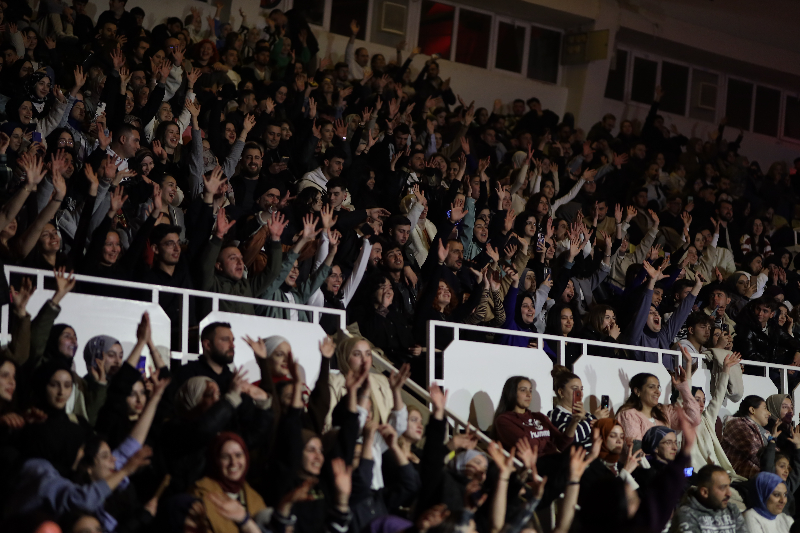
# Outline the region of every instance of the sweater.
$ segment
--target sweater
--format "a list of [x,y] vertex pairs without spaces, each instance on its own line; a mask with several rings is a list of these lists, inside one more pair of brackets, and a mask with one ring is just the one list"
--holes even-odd
[[[660,332],[654,332],[646,325],[652,300],[653,291],[646,288],[642,291],[638,307],[634,313],[634,318],[620,338],[620,343],[653,348],[668,349],[676,335],[689,315],[695,302],[696,296],[690,293],[681,303],[668,322],[663,323]],[[636,360],[651,362],[660,362],[657,353],[649,352],[633,351]],[[664,366],[670,371],[674,370],[673,357],[666,357],[663,361]]]
[[[660,408],[668,420],[668,425],[655,418],[645,418],[644,414],[634,409],[623,409],[617,415],[617,420],[624,430],[626,439],[641,440],[649,429],[655,426],[667,426],[677,431],[681,430],[677,406],[660,404]],[[701,423],[701,415],[699,406],[691,393],[690,382],[686,381],[677,386],[683,403],[683,408],[693,426],[698,427]]]
[[502,414],[494,421],[494,431],[498,439],[503,444],[504,448],[509,450],[516,445],[518,440],[525,438],[529,439],[532,448],[538,445],[539,457],[558,453],[574,441],[568,437],[557,428],[545,415],[526,410],[524,414],[511,411]]
[[744,513],[745,522],[749,533],[789,533],[791,527],[795,519],[786,514],[780,514],[773,520],[769,520],[758,514],[753,508]]
[[671,532],[676,533],[748,533],[748,528],[745,524],[745,520],[737,506],[730,504],[721,509],[711,509],[700,503],[691,491],[687,502],[678,508],[672,520]]

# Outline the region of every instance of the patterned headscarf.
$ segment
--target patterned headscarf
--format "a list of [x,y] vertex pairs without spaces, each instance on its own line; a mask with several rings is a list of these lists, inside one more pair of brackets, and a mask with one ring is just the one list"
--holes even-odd
[[100,357],[114,345],[117,344],[122,344],[116,339],[106,335],[100,335],[94,337],[89,340],[84,349],[84,359],[89,370],[95,366],[95,360]]

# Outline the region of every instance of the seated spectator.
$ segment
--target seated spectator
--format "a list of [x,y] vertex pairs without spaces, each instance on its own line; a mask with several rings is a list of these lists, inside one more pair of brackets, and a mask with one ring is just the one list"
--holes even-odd
[[760,471],[760,462],[758,458],[765,445],[775,438],[775,434],[770,434],[765,427],[769,422],[770,414],[763,399],[754,395],[749,395],[743,399],[737,412],[728,419],[723,430],[722,447],[737,474],[748,479],[756,476]]
[[551,373],[554,381],[555,405],[554,409],[549,412],[547,416],[560,431],[565,432],[574,417],[578,416],[581,420],[576,429],[575,443],[591,449],[592,441],[592,432],[593,422],[602,419],[608,418],[610,412],[608,408],[598,408],[593,414],[587,413],[583,403],[583,386],[579,377],[571,372],[566,367],[555,365]]
[[246,480],[247,473],[250,466],[250,458],[247,446],[239,435],[229,432],[223,432],[216,437],[209,448],[208,474],[196,482],[190,493],[202,501],[206,510],[206,515],[212,531],[224,531],[237,524],[215,510],[212,498],[216,497],[227,500],[234,500],[244,507],[248,516],[260,522],[267,521],[257,516],[267,509],[263,499]]
[[[672,405],[664,405],[660,403],[661,389],[658,378],[652,374],[640,373],[631,378],[630,383],[631,394],[618,412],[616,418],[625,431],[626,439],[641,440],[647,431],[654,426],[664,426],[677,429],[679,419],[677,407]],[[686,367],[679,367],[672,379],[672,386],[679,390],[680,397],[683,402],[683,408],[690,422],[696,427],[701,423],[700,409],[690,390],[690,385],[692,372],[688,354],[684,352]]]
[[695,487],[688,492],[687,502],[677,508],[673,521],[673,527],[679,531],[698,531],[702,533],[710,533],[726,526],[733,533],[742,533],[750,531],[741,512],[737,506],[730,504],[731,496],[731,479],[722,466],[706,465],[697,472]]
[[788,364],[800,345],[785,330],[780,328],[775,317],[777,305],[774,300],[767,298],[760,298],[747,305],[737,317],[737,334],[734,340],[734,350],[746,354],[748,358],[757,361],[781,364]]
[[754,505],[744,513],[745,522],[749,531],[761,533],[788,533],[794,522],[793,518],[782,512],[787,502],[787,488],[781,477],[775,474],[765,472],[761,472],[754,478]]

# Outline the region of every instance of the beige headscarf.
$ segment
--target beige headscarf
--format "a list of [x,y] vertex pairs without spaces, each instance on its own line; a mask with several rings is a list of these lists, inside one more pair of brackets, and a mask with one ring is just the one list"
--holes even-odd
[[[351,369],[348,361],[349,355],[357,343],[361,341],[368,342],[371,351],[375,348],[369,340],[359,335],[354,335],[345,338],[338,343],[336,352],[338,367],[343,376],[347,376]],[[370,393],[370,397],[372,405],[372,418],[375,420],[380,420],[379,412],[377,409],[375,395],[373,388],[373,384],[370,375],[368,378]]]
[[188,416],[200,403],[209,382],[215,382],[211,378],[204,376],[195,376],[186,381],[180,388],[177,393],[175,402],[177,412],[184,416]]

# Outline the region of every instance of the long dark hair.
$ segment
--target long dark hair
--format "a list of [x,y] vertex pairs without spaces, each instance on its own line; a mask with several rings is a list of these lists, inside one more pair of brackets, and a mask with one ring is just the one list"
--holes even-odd
[[737,411],[733,416],[745,418],[750,416],[750,408],[757,409],[761,406],[762,403],[766,403],[764,399],[759,396],[755,395],[747,395],[741,402]]
[[518,386],[521,381],[528,381],[533,384],[533,380],[525,376],[518,376],[520,375],[508,378],[503,387],[500,399],[493,418],[493,424],[501,414],[513,411],[517,403],[517,390]]
[[[649,373],[638,373],[629,382],[631,394],[620,409],[619,412],[630,409],[640,411],[644,408],[640,397],[636,392],[637,389],[641,394],[649,378],[652,377],[658,380],[657,376]],[[665,424],[669,423],[660,403],[653,407],[651,412],[654,418]]]
[[603,329],[603,325],[606,312],[610,310],[615,313],[616,318],[616,312],[612,306],[601,304],[592,306],[588,313],[585,320],[585,327],[589,328],[596,333],[603,335],[608,335]]
[[573,315],[573,328],[568,336],[572,338],[580,327],[580,320],[579,315],[573,307],[569,304],[557,303],[548,311],[545,332],[546,334],[560,336],[564,335],[561,323],[560,313],[565,309],[569,309]]

